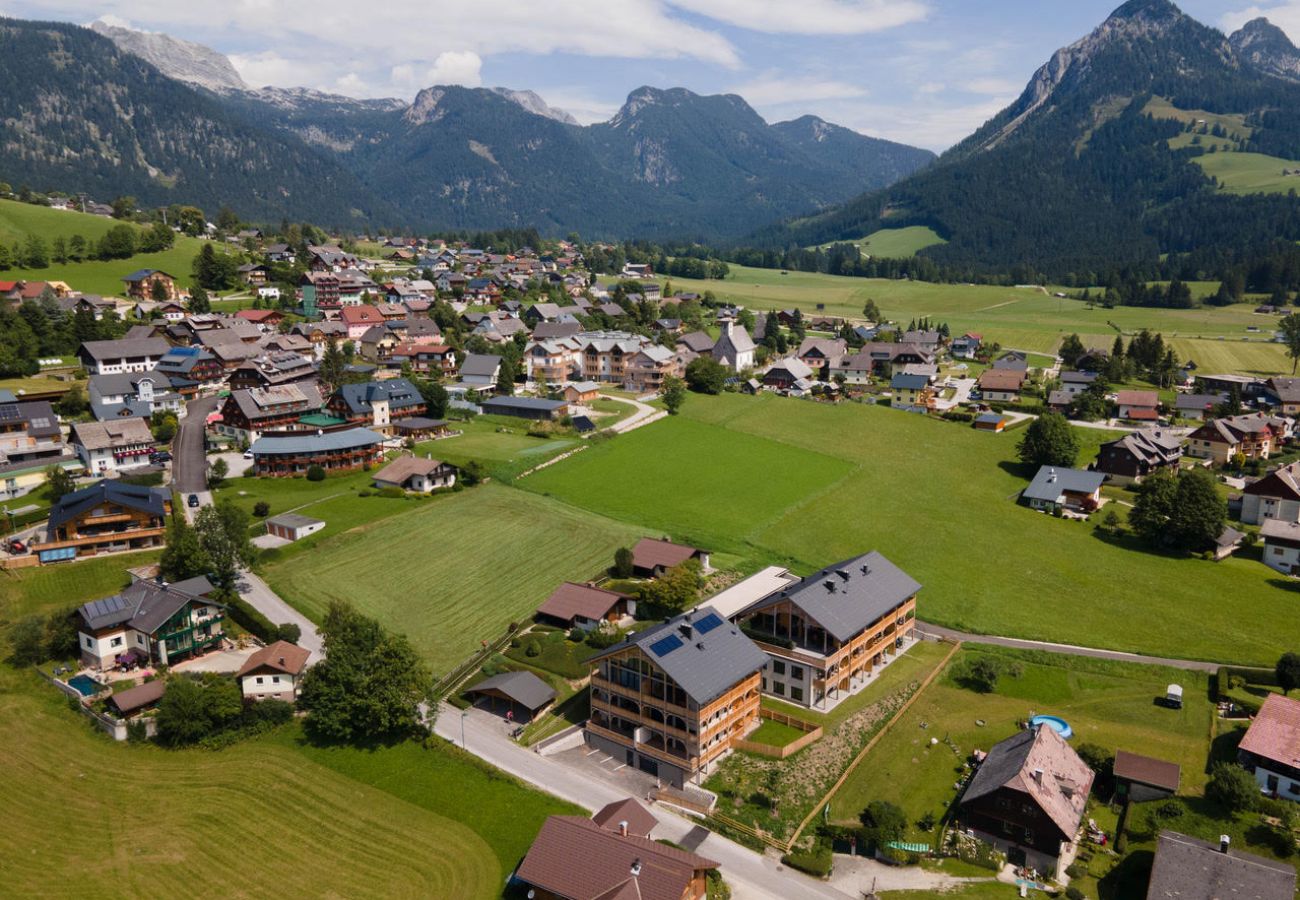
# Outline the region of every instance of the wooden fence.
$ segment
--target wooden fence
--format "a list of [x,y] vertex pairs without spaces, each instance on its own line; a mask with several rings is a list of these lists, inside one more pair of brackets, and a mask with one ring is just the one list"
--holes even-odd
[[716,805],[717,797],[710,793],[681,791],[666,785],[662,785],[650,793],[653,800],[685,809],[706,816],[711,815]]
[[806,722],[777,711],[761,708],[760,715],[762,719],[774,721],[805,732],[804,736],[784,746],[776,746],[745,740],[735,741],[733,746],[739,750],[777,759],[785,759],[803,749],[823,736],[823,730],[821,726]]

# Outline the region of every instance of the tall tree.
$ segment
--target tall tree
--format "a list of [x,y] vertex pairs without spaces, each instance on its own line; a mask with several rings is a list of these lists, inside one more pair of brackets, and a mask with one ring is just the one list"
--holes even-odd
[[197,532],[186,520],[184,513],[175,510],[167,528],[166,545],[160,560],[161,575],[169,582],[181,581],[209,573],[212,566],[211,561],[203,547]]
[[1300,314],[1293,313],[1284,317],[1279,324],[1281,334],[1289,356],[1292,361],[1292,375],[1296,373],[1297,365],[1300,361]]
[[666,409],[670,415],[677,415],[686,398],[687,390],[685,381],[675,376],[668,376],[663,383],[660,395]]
[[1278,684],[1283,689],[1284,693],[1289,695],[1290,691],[1300,687],[1300,654],[1293,652],[1288,652],[1279,659],[1275,667],[1275,672]]
[[1072,428],[1063,415],[1053,412],[1044,414],[1030,424],[1017,448],[1020,460],[1028,465],[1041,466],[1047,465],[1064,468],[1072,467],[1076,462],[1079,451],[1079,444]]
[[1086,349],[1077,333],[1068,336],[1064,339],[1058,353],[1065,365],[1072,369],[1076,367],[1080,358],[1084,355]]

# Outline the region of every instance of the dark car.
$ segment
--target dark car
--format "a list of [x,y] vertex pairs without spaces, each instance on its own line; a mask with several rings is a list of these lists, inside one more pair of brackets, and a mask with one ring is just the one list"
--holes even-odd
[[200,502],[199,498],[197,494],[189,495],[187,503],[190,508],[196,508],[200,506]]
[[150,461],[154,463],[163,463],[172,461],[173,458],[171,453],[167,451],[158,451],[150,454]]

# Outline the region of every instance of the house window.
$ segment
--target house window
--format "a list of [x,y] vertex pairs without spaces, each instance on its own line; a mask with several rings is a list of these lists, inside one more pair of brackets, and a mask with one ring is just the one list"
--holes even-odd
[[804,678],[804,668],[800,666],[791,665],[790,670],[791,679],[798,681],[802,681]]
[[137,645],[145,645],[145,639],[142,634],[137,633]]
[[278,676],[273,676],[272,679],[273,683],[278,684],[280,683],[280,677]]
[[792,687],[790,691],[791,699],[798,702],[803,702],[804,698],[804,690],[800,687]]
[[775,660],[772,663],[773,673],[777,675],[785,675],[786,671],[786,666],[784,662]]
[[110,644],[111,647],[118,647],[122,646],[123,642],[123,638],[120,636],[111,639]]
[[264,681],[263,677],[259,676],[255,678],[256,684],[260,685],[264,683]]
[[93,640],[89,637],[84,637],[85,648],[93,648]]
[[772,686],[772,692],[778,696],[785,696],[785,685],[780,682],[774,682]]
[[1271,549],[1274,556],[1282,556],[1284,553],[1284,549],[1281,547],[1275,547]]

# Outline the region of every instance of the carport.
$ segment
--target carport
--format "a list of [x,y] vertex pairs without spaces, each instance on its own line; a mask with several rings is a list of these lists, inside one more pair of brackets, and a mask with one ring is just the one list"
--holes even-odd
[[535,716],[553,703],[557,692],[532,672],[506,672],[488,678],[469,688],[465,693],[474,698],[489,698],[489,707],[494,713],[499,711],[518,721],[524,722],[531,721]]

